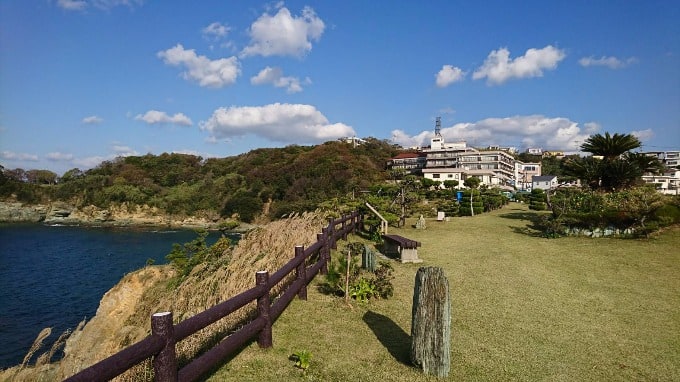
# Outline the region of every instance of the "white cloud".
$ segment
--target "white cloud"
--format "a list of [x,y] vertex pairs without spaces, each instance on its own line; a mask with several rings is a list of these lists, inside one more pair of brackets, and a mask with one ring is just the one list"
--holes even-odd
[[[288,93],[294,93],[301,92],[302,90],[301,82],[299,78],[288,76],[283,76],[283,71],[277,67],[273,68],[268,66],[263,69],[255,76],[250,79],[252,85],[257,85],[270,84],[276,87],[282,88],[286,88]],[[304,81],[305,85],[311,83],[311,79],[307,78]]]
[[[461,140],[467,141],[469,146],[482,147],[493,145],[503,145],[525,147],[541,147],[547,150],[577,151],[580,144],[592,133],[585,130],[592,130],[593,124],[586,128],[580,127],[578,123],[565,118],[550,118],[540,115],[528,115],[503,118],[489,118],[472,123],[458,123],[452,126],[441,129],[441,133],[447,142],[455,142]],[[394,130],[392,134],[392,141],[407,147],[429,145],[431,139],[434,135],[434,131],[423,131],[411,137],[402,130]]]
[[9,160],[24,161],[28,161],[35,162],[39,160],[38,156],[33,154],[21,153],[17,153],[9,151],[1,151],[0,154],[0,159]]
[[72,154],[57,152],[51,152],[46,155],[47,159],[51,161],[68,161],[72,160],[74,156]]
[[72,164],[79,168],[84,169],[88,169],[96,167],[104,161],[113,159],[115,158],[111,156],[107,157],[99,156],[91,156],[93,157],[78,158],[73,160]]
[[214,22],[202,29],[203,36],[207,39],[211,39],[218,40],[226,37],[231,30],[231,28],[218,22]]
[[82,119],[82,123],[87,124],[98,124],[103,122],[103,119],[97,116],[96,116],[92,115],[94,116],[89,116]]
[[257,55],[266,56],[280,55],[301,57],[312,49],[312,41],[318,41],[325,30],[325,24],[310,7],[304,7],[301,16],[292,16],[287,8],[281,7],[275,15],[263,14],[251,25],[248,32],[251,39],[250,45],[246,46],[241,52],[241,56],[245,57]]
[[182,73],[183,79],[196,81],[201,86],[219,88],[233,84],[241,73],[240,64],[237,58],[233,56],[228,58],[224,58],[211,60],[205,56],[197,55],[193,49],[186,50],[180,43],[174,47],[156,54],[167,64],[173,66],[184,66],[187,70]]
[[595,122],[586,122],[588,123],[584,123],[584,132],[588,134],[594,134],[598,132],[601,128],[601,125]]
[[170,124],[186,126],[191,126],[193,123],[187,116],[182,113],[177,113],[172,116],[170,116],[165,112],[154,110],[148,110],[144,115],[140,114],[133,119],[143,121],[149,124]]
[[566,57],[565,52],[550,45],[540,49],[528,49],[524,55],[511,60],[509,50],[506,48],[492,51],[485,60],[484,64],[473,73],[473,79],[479,79],[486,78],[489,85],[501,84],[510,79],[515,78],[522,78],[539,77],[543,75],[543,70],[552,70],[556,68],[558,63]]
[[115,156],[127,156],[140,155],[137,151],[133,149],[128,146],[118,145],[113,145],[111,148],[112,150],[115,154]]
[[220,108],[215,110],[211,118],[200,123],[201,130],[207,130],[216,141],[238,136],[255,135],[274,141],[285,143],[317,143],[346,136],[355,136],[355,132],[351,127],[341,123],[330,124],[327,118],[313,106],[302,104],[284,104],[277,103],[261,106]]
[[435,75],[436,79],[436,85],[443,88],[453,83],[463,80],[466,74],[460,68],[449,65],[443,65],[441,70]]
[[58,0],[57,3],[58,6],[66,10],[73,10],[77,11],[80,10],[84,10],[88,5],[86,1],[82,0]]
[[646,141],[650,139],[654,136],[654,133],[652,129],[644,129],[646,130],[635,131],[631,131],[630,134],[637,137],[640,141]]
[[583,57],[578,61],[580,65],[584,67],[597,66],[603,66],[607,67],[611,69],[618,69],[623,68],[637,62],[637,60],[635,57],[631,57],[624,60],[619,59],[615,57],[604,57],[596,59],[592,57]]

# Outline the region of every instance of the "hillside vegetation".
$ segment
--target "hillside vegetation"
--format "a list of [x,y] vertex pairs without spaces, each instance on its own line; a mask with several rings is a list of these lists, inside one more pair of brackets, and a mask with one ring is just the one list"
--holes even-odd
[[0,172],[0,198],[16,200],[27,203],[39,203],[54,200],[68,201],[78,207],[93,205],[104,209],[112,204],[145,205],[158,208],[169,214],[181,214],[189,216],[205,213],[226,217],[236,216],[242,221],[249,222],[261,214],[275,219],[293,211],[313,211],[320,203],[329,199],[346,197],[385,179],[385,162],[398,152],[392,144],[369,137],[366,142],[356,147],[342,142],[334,141],[314,146],[301,146],[293,145],[282,148],[263,148],[233,157],[204,159],[198,156],[183,154],[169,154],[120,157],[114,160],[103,162],[95,168],[85,171],[74,169],[68,171],[60,178],[43,171],[15,169]]

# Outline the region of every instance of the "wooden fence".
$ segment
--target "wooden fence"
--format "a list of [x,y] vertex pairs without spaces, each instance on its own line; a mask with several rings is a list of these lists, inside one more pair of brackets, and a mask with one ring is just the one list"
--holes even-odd
[[[256,338],[260,347],[266,348],[272,346],[272,324],[281,314],[296,295],[301,299],[307,300],[307,285],[320,271],[323,275],[327,272],[331,248],[336,248],[336,241],[341,238],[346,240],[347,234],[353,232],[362,224],[362,216],[357,212],[338,219],[329,219],[329,224],[317,236],[317,241],[308,247],[296,246],[293,259],[271,275],[266,271],[256,272],[254,287],[237,295],[173,326],[172,312],[154,313],[151,318],[152,334],[140,341],[66,379],[70,382],[91,381],[107,381],[123,373],[137,364],[152,357],[155,381],[195,381],[217,366],[226,358],[235,354],[243,345]],[[177,362],[175,344],[234,312],[253,301],[257,301],[257,316],[252,320],[180,369]],[[285,289],[272,305],[270,301],[270,291],[293,271],[296,277]],[[315,258],[315,262],[307,267],[306,263],[307,258]]]

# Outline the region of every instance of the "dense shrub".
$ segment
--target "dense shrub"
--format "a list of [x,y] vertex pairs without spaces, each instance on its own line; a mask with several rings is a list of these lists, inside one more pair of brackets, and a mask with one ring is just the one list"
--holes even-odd
[[252,222],[257,215],[262,212],[263,202],[256,196],[245,194],[238,194],[233,197],[227,202],[222,210],[221,215],[227,217],[231,216],[234,214],[238,214],[240,220],[247,222]]
[[667,226],[672,224],[676,224],[680,223],[680,206],[673,204],[665,204],[660,207],[654,211],[653,219],[663,226]]
[[647,235],[661,227],[680,222],[680,208],[677,197],[664,196],[650,187],[642,186],[615,192],[599,192],[575,189],[559,189],[551,196],[552,216],[541,224],[545,232],[564,232],[570,228],[589,229],[587,230],[612,228],[622,230],[632,230],[639,235]]
[[464,191],[462,200],[460,204],[459,211],[460,216],[472,216],[470,199],[472,194],[472,209],[475,215],[480,214],[484,212],[484,207],[480,191],[475,189],[468,189]]
[[530,196],[530,203],[529,208],[538,211],[542,211],[547,209],[547,198],[544,190],[540,189],[533,189]]

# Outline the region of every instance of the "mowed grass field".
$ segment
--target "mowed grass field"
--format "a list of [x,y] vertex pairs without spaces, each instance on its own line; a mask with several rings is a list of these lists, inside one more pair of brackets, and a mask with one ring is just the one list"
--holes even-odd
[[[320,293],[316,288],[324,277],[318,276],[310,286],[307,301],[295,300],[273,326],[273,348],[263,350],[253,343],[218,370],[210,380],[219,381],[440,381],[411,366],[409,360],[412,302],[415,273],[420,266],[442,266],[448,277],[452,302],[451,381],[680,381],[680,228],[673,228],[654,238],[641,240],[572,238],[544,239],[532,228],[531,217],[535,214],[521,204],[511,204],[501,210],[473,217],[453,218],[447,222],[427,221],[427,230],[415,230],[411,219],[404,228],[389,231],[423,242],[418,255],[425,261],[420,264],[401,264],[393,259],[395,294],[393,298],[348,306],[340,299]],[[311,366],[304,374],[287,357],[300,350],[311,351]]]

